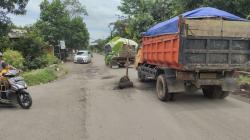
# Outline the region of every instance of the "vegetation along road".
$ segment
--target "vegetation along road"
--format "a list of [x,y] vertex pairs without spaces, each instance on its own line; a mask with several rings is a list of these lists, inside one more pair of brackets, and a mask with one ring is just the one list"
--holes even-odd
[[188,94],[179,94],[174,102],[162,102],[158,100],[155,94],[154,82],[150,82],[142,84],[138,82],[135,69],[130,69],[130,75],[135,84],[135,88],[121,90],[117,90],[115,87],[119,79],[125,71],[125,69],[111,69],[105,66],[103,56],[96,54],[95,53],[92,64],[83,65],[70,63],[65,64],[69,69],[69,74],[52,83],[32,87],[29,89],[34,100],[34,104],[30,110],[24,110],[17,107],[0,106],[0,137],[9,140],[17,139],[22,140],[32,139],[41,140],[47,140],[51,139],[56,140],[129,140],[161,140],[165,139],[174,140],[182,140],[186,139],[193,140],[203,140],[207,139],[212,140],[250,140],[250,115],[249,104],[230,97],[224,100],[211,100],[203,97],[202,93]]

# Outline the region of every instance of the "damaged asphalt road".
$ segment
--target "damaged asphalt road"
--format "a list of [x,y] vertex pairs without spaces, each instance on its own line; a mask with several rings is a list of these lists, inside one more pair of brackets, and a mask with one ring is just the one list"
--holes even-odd
[[68,75],[48,84],[31,87],[29,90],[34,100],[34,104],[30,110],[24,110],[18,107],[12,106],[0,106],[0,137],[4,140],[11,140],[15,139],[24,140],[34,139],[39,140],[102,140],[163,140],[167,139],[172,140],[246,140],[250,139],[250,104],[230,97],[224,100],[212,100],[204,98],[201,92],[184,94],[180,94],[175,97],[175,101],[171,102],[162,102],[158,100],[155,94],[155,82],[139,83],[137,79],[137,72],[133,69],[129,70],[130,79],[134,82],[135,87],[122,90],[114,90],[117,85],[120,78],[125,75],[125,69],[111,69],[105,66],[103,56],[95,54],[93,59],[93,63],[84,65],[69,63],[66,64],[69,69]]

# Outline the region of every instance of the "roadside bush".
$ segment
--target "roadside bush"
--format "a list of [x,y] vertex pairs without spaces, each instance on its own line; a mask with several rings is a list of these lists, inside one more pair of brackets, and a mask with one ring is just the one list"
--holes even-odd
[[36,85],[40,84],[47,83],[56,79],[57,79],[56,71],[53,69],[47,68],[43,68],[45,69],[39,69],[28,72],[26,72],[22,75],[29,86]]
[[33,60],[34,59],[41,56],[43,53],[43,49],[47,47],[48,45],[43,39],[41,36],[36,34],[37,33],[31,32],[29,32],[24,36],[17,40],[12,43],[13,45],[13,49],[18,51],[21,52],[26,60],[29,59]]
[[0,50],[2,52],[6,51],[5,50],[13,48],[13,47],[10,40],[8,39],[10,38],[3,36],[5,37],[0,37],[0,45],[1,43],[0,47],[1,45]]
[[38,57],[34,59],[26,61],[25,62],[25,70],[32,70],[46,67],[46,63],[41,56],[39,57]]
[[24,64],[23,66],[25,60],[20,52],[11,50],[10,51],[9,49],[5,51],[3,55],[3,58],[5,62],[11,65],[16,68],[21,69],[23,69]]
[[248,15],[247,17],[248,21],[250,19],[250,15]]
[[56,57],[50,54],[44,54],[42,57],[43,62],[47,65],[45,66],[48,66],[54,64],[58,64],[59,63],[59,59]]
[[59,60],[54,56],[50,54],[46,54],[42,55],[31,60],[25,62],[26,71],[27,70],[31,70],[43,68],[50,65],[54,64],[58,64]]
[[242,75],[240,75],[238,79],[238,83],[241,85],[242,84],[250,84],[250,77]]

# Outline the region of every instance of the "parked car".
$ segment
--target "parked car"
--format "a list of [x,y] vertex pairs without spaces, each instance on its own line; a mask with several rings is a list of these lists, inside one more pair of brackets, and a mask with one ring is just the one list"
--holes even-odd
[[86,50],[81,50],[77,52],[74,57],[74,63],[87,63],[85,64],[90,63],[91,63],[92,55],[92,53],[90,51]]

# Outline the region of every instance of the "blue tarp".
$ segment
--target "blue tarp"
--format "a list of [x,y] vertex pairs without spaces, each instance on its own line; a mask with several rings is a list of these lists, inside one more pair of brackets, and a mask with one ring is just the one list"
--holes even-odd
[[[234,15],[227,12],[210,7],[202,7],[204,8],[200,8],[181,14],[184,17],[190,19],[199,18],[216,17],[220,17],[227,20],[238,21],[247,21],[247,20]],[[178,31],[178,24],[179,16],[178,16],[168,20],[157,24],[151,28],[147,31],[142,34],[145,36],[153,36],[166,34],[170,34],[177,33]]]

